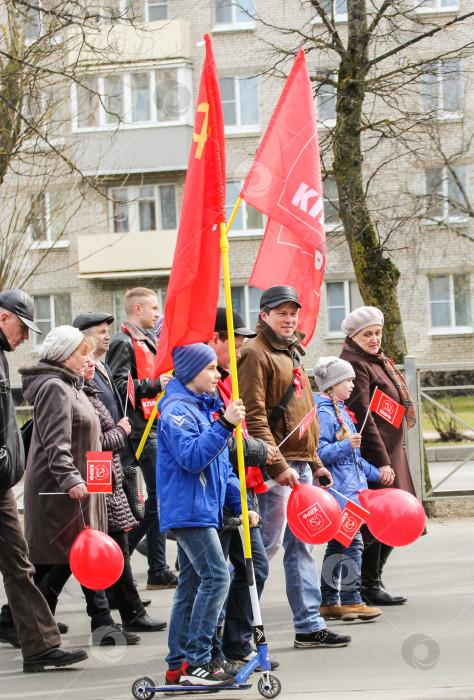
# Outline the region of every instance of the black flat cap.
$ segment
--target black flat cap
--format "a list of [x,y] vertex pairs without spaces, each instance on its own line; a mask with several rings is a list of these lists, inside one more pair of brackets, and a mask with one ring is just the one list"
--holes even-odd
[[[247,337],[255,337],[257,333],[245,327],[245,323],[240,315],[235,311],[232,312],[233,317],[234,335],[239,335]],[[222,307],[218,307],[217,310],[215,326],[215,331],[227,331],[227,324],[226,309]]]
[[36,333],[41,334],[41,332],[34,322],[34,305],[33,301],[29,295],[21,289],[17,289],[13,290],[7,290],[0,292],[0,306],[16,314],[27,327]]
[[301,309],[301,304],[299,303],[296,291],[293,287],[285,285],[271,286],[263,292],[260,301],[260,309],[267,307],[271,309],[285,302],[293,302]]
[[100,312],[86,312],[88,313],[83,313],[76,316],[72,323],[72,325],[82,331],[105,322],[109,325],[114,322],[114,317],[108,313]]

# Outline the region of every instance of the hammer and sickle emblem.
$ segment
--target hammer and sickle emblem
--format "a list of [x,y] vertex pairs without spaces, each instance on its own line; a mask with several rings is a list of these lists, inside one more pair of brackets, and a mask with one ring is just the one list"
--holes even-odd
[[193,131],[193,141],[197,142],[197,146],[195,154],[195,158],[200,159],[202,155],[203,149],[208,137],[208,127],[209,105],[208,103],[202,103],[198,105],[197,110],[199,112],[204,112],[205,114],[202,127],[200,135]]

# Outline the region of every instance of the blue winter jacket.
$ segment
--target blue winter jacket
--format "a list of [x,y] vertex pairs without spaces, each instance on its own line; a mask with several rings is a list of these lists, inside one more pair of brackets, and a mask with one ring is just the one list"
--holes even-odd
[[[319,421],[319,438],[318,453],[325,467],[330,470],[334,483],[333,487],[347,498],[360,503],[357,492],[367,488],[367,481],[380,481],[380,471],[360,456],[360,449],[353,450],[348,438],[338,442],[335,437],[341,426],[337,418],[332,401],[328,398],[315,394],[314,395]],[[341,417],[353,435],[357,431],[342,401],[338,401]],[[347,501],[330,490],[343,509]]]
[[227,443],[231,432],[214,419],[212,413],[218,410],[222,404],[219,398],[205,393],[199,395],[187,389],[174,377],[166,386],[165,393],[158,407],[161,414],[157,426],[157,492],[160,526],[160,530],[184,527],[222,527],[222,513],[224,504],[236,515],[241,513],[241,506],[239,482],[229,463]]

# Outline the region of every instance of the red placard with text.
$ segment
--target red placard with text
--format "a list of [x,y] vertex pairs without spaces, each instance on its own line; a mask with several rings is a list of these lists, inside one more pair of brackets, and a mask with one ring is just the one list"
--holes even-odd
[[379,415],[397,428],[399,428],[405,412],[405,408],[377,388],[374,393],[370,406],[371,410]]
[[112,462],[113,456],[111,451],[97,452],[87,451],[87,489],[89,493],[112,493]]
[[348,500],[344,509],[342,512],[342,517],[340,529],[334,538],[336,540],[346,547],[349,546],[362,525],[370,513],[360,505],[350,500]]

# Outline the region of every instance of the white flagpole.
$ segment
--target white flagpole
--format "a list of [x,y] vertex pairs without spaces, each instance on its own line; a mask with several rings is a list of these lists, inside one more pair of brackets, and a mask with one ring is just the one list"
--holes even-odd
[[361,434],[364,428],[370,412],[371,410],[370,406],[371,406],[375,393],[378,387],[376,386],[372,395],[367,412],[365,417],[361,428],[358,432],[360,434]]
[[300,426],[308,416],[314,409],[314,406],[304,417],[298,424],[282,441],[277,447],[278,450],[284,443]]

